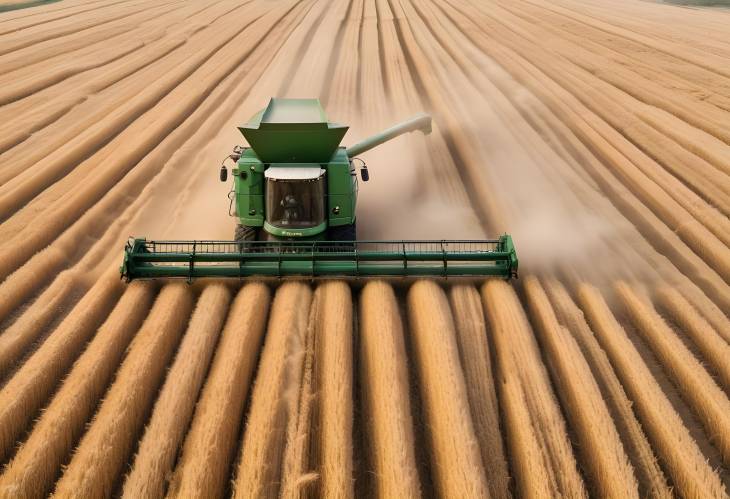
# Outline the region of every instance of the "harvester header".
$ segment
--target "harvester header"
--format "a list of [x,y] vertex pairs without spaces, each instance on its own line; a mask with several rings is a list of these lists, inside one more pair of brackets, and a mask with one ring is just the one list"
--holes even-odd
[[129,280],[137,278],[173,277],[189,279],[208,277],[231,277],[242,278],[259,276],[272,277],[384,277],[403,276],[463,277],[494,276],[508,278],[516,275],[518,263],[511,236],[505,235],[496,240],[470,241],[360,241],[345,245],[339,242],[321,241],[286,241],[282,242],[262,241],[239,243],[227,241],[148,241],[144,239],[133,239],[128,242],[121,271],[123,276]]
[[318,99],[271,99],[266,107],[239,128],[249,146],[236,146],[220,167],[220,181],[228,181],[227,159],[233,160],[229,213],[238,220],[233,241],[149,241],[144,238],[131,239],[127,244],[121,274],[125,279],[176,277],[190,280],[200,277],[226,277],[241,278],[261,276],[283,277],[300,276],[314,278],[322,276],[364,277],[387,276],[497,276],[507,278],[516,277],[518,263],[511,237],[506,234],[495,240],[456,241],[358,241],[356,234],[356,203],[359,186],[357,164],[362,182],[368,182],[369,174],[365,161],[356,157],[385,142],[409,132],[431,133],[431,116],[421,113],[347,148],[340,144],[349,127],[328,121]]

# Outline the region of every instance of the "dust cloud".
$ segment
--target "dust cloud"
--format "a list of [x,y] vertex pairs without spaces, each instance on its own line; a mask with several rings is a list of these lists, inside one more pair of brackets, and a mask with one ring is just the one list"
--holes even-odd
[[552,274],[566,270],[594,281],[626,275],[628,266],[632,275],[652,273],[650,268],[641,268],[643,263],[627,265],[627,259],[637,259],[630,249],[634,241],[643,239],[640,235],[578,164],[582,159],[565,154],[569,147],[564,147],[562,153],[556,152],[557,131],[538,127],[530,119],[548,112],[545,103],[518,82],[493,60],[483,54],[471,54],[473,61],[489,79],[461,80],[449,73],[458,123],[445,128],[447,134],[466,137],[478,155],[476,159],[457,165],[463,175],[482,187],[478,192],[491,194],[498,213],[480,213],[480,221],[489,227],[488,236],[493,237],[505,232],[513,236],[523,270]]
[[[484,233],[472,207],[446,197],[445,192],[439,192],[435,181],[434,168],[439,168],[428,159],[425,143],[429,138],[416,133],[400,137],[362,154],[362,159],[367,163],[370,176],[369,182],[364,182],[359,178],[357,222],[359,239],[478,239],[484,237]],[[349,145],[364,138],[364,134],[354,135],[351,129],[343,142]],[[391,123],[383,123],[382,128],[388,127]],[[354,162],[359,169],[359,163]]]
[[[197,150],[191,145],[179,150],[168,162],[162,172],[148,188],[153,192],[145,208],[146,216],[138,217],[131,226],[131,233],[147,235],[150,239],[213,240],[233,240],[236,220],[228,215],[230,204],[228,193],[233,187],[230,173],[233,165],[231,160],[225,161],[229,171],[228,182],[219,182],[219,170],[221,162],[232,151],[233,145],[245,143],[233,124],[243,120],[228,120],[218,133],[202,147]],[[196,166],[184,175],[176,175],[175,163],[181,161],[191,162]]]

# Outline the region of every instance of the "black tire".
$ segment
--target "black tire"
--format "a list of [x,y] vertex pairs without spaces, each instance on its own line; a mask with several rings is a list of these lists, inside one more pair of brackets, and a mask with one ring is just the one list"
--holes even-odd
[[256,227],[250,227],[239,224],[236,226],[234,238],[235,242],[255,241],[258,239],[258,235],[259,229]]
[[[340,241],[357,241],[356,230],[356,223],[352,223],[354,224],[333,227],[329,227],[327,235],[328,240],[337,242]],[[348,244],[347,243],[334,245],[349,250],[354,249],[354,244]]]

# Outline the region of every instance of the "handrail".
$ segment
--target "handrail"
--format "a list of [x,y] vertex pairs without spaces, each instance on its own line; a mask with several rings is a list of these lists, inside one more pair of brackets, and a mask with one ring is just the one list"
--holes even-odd
[[497,240],[453,240],[349,241],[148,241],[144,239],[132,239],[127,244],[120,274],[127,279],[170,277],[185,277],[190,281],[195,278],[208,277],[301,276],[305,277],[334,276],[368,277],[373,276],[501,276],[507,278],[515,277],[517,272],[517,258],[510,236],[504,235]]

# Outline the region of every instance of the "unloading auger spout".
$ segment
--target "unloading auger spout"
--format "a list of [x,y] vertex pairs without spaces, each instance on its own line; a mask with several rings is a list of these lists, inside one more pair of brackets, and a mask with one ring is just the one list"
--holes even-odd
[[431,133],[431,117],[421,113],[347,148],[340,144],[349,127],[328,121],[318,99],[271,99],[268,105],[239,128],[249,146],[236,146],[220,167],[220,181],[229,180],[227,160],[233,160],[229,214],[236,219],[235,235],[232,241],[165,241],[131,238],[127,244],[120,272],[124,279],[184,278],[190,281],[196,278],[303,277],[409,277],[497,276],[509,279],[517,276],[518,262],[512,238],[506,234],[492,240],[452,240],[430,241],[418,240],[368,241],[358,240],[356,228],[356,204],[359,187],[357,165],[363,182],[368,182],[369,174],[363,161],[353,162],[354,157],[400,135],[415,131]]
[[420,113],[407,120],[370,137],[346,149],[348,157],[352,158],[396,137],[403,134],[415,131],[420,131],[427,135],[431,133],[432,129],[430,116],[424,113]]

